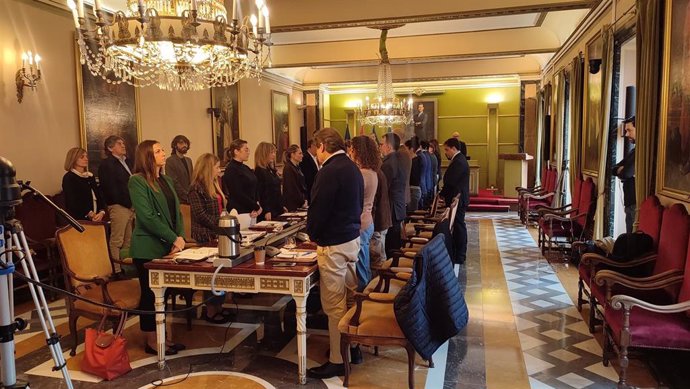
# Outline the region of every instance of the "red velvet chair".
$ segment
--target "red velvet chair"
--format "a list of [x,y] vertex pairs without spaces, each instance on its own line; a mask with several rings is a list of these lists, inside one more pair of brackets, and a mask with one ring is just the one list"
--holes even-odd
[[580,174],[576,179],[571,194],[572,196],[571,203],[560,207],[537,206],[535,209],[538,214],[538,246],[543,249],[544,241],[544,236],[542,228],[543,220],[544,216],[548,214],[562,213],[575,210],[579,206],[581,190],[584,182]]
[[[633,281],[621,281],[626,287],[633,288],[631,293],[613,295],[610,304],[605,308],[604,345],[603,362],[606,367],[612,355],[617,353],[620,368],[618,388],[629,388],[627,379],[630,349],[641,349],[690,350],[690,244],[680,258],[676,257],[674,262],[684,262],[684,269],[671,271],[666,278],[644,279]],[[651,294],[662,295],[670,291],[676,290],[675,298],[665,301],[661,301],[650,298]],[[601,273],[609,272],[603,269],[596,277],[598,282]],[[613,280],[607,274],[601,279]]]
[[588,178],[581,185],[580,193],[577,207],[567,211],[560,212],[546,213],[539,221],[539,226],[542,236],[542,253],[553,248],[554,245],[563,250],[570,250],[574,242],[588,239],[591,235],[594,213],[596,206],[596,196],[595,185],[592,178]]
[[[630,276],[635,274],[635,272],[640,271],[640,266],[633,262],[622,264],[607,257],[592,253],[588,253],[583,256],[578,268],[579,275],[578,288],[578,310],[581,311],[583,304],[590,304],[590,319],[589,323],[590,331],[594,332],[596,326],[599,322],[595,317],[594,313],[598,302],[592,293],[590,292],[594,277],[598,270],[608,269],[617,271]],[[652,195],[645,200],[642,204],[639,213],[639,221],[638,230],[651,236],[654,242],[654,247],[653,254],[657,251],[664,209],[656,196]],[[651,253],[641,253],[635,258],[645,258],[642,266],[650,267],[646,259]],[[582,295],[587,295],[585,300]],[[627,265],[632,263],[632,267]]]
[[526,192],[519,194],[518,206],[520,218],[524,225],[532,221],[535,221],[538,215],[534,210],[539,206],[552,206],[555,198],[555,192],[559,185],[560,178],[556,169],[555,168],[547,170],[545,184],[541,190],[534,192]]

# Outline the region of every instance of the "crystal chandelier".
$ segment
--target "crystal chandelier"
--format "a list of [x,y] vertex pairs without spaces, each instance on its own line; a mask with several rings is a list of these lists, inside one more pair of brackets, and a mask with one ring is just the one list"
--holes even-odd
[[360,123],[368,125],[375,125],[387,127],[395,125],[406,125],[412,122],[412,98],[407,101],[396,98],[393,90],[392,75],[391,68],[386,47],[386,40],[389,27],[384,27],[381,32],[380,43],[380,48],[381,60],[378,66],[378,74],[377,93],[376,98],[372,102],[367,95],[365,104],[360,103],[356,109]]
[[101,7],[101,0],[95,0],[94,5],[95,22],[84,16],[83,0],[67,0],[77,29],[81,63],[86,65],[91,73],[113,83],[125,83],[139,87],[154,85],[167,90],[195,90],[232,85],[241,79],[251,77],[260,78],[262,69],[270,60],[270,25],[267,7],[263,0],[256,0],[258,14],[238,20],[237,0],[232,1],[232,18],[229,23],[223,0],[127,0],[127,10],[108,15]]

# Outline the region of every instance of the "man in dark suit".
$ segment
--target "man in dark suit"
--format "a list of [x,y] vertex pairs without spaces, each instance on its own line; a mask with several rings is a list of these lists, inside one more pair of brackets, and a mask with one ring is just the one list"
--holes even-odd
[[314,140],[318,162],[322,165],[312,189],[312,200],[308,209],[307,222],[307,231],[311,240],[317,244],[317,256],[320,278],[320,296],[323,309],[328,317],[330,348],[329,361],[321,366],[308,370],[308,375],[313,378],[324,379],[344,374],[344,366],[340,348],[340,334],[338,324],[347,311],[347,295],[357,288],[357,280],[355,266],[358,259],[360,228],[360,217],[363,209],[364,181],[359,169],[345,153],[345,142],[337,131],[331,128],[325,128],[315,133]]
[[465,263],[467,244],[467,230],[465,222],[465,213],[469,203],[469,166],[467,160],[460,150],[460,144],[457,138],[450,138],[444,142],[444,152],[446,157],[451,161],[443,177],[443,186],[440,195],[449,206],[456,195],[460,194],[458,207],[453,227],[454,249],[454,253],[450,253],[452,258],[455,263]]
[[304,176],[306,187],[306,197],[309,202],[311,201],[311,193],[312,187],[314,183],[316,175],[319,169],[318,163],[316,155],[316,148],[314,144],[314,140],[310,139],[307,144],[307,153],[301,162],[300,167]]
[[134,215],[128,187],[128,182],[132,172],[132,162],[126,158],[126,146],[123,138],[112,134],[104,142],[104,148],[108,157],[101,162],[98,172],[100,187],[106,203],[111,224],[110,231],[109,249],[111,258],[117,262],[120,258],[120,250],[129,249],[133,225]]
[[427,133],[428,115],[424,110],[424,106],[421,102],[418,105],[418,112],[414,114],[414,121],[415,135],[421,140],[427,140],[431,139]]
[[[626,232],[630,233],[633,232],[633,226],[635,214],[636,201],[635,184],[635,149],[633,146],[626,154],[622,160],[613,166],[612,170],[612,174],[622,180],[623,186],[625,219],[626,223]],[[624,122],[625,135],[634,146],[636,138],[635,116],[627,118]]]
[[385,240],[386,253],[389,257],[396,250],[400,249],[402,244],[401,239],[401,232],[402,222],[406,216],[406,206],[409,196],[409,182],[411,167],[411,158],[405,155],[399,150],[400,146],[400,137],[396,134],[391,132],[383,135],[380,150],[384,157],[381,169],[387,179],[389,188],[389,200],[391,208],[392,225],[387,232]]
[[178,135],[171,141],[171,155],[167,158],[165,168],[165,174],[173,180],[175,191],[181,204],[189,204],[188,196],[193,170],[192,160],[186,155],[190,147],[190,141],[185,135]]

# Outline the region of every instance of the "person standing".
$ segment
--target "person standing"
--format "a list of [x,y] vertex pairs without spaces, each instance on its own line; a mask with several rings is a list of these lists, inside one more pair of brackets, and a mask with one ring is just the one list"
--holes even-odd
[[635,115],[624,120],[624,136],[627,137],[633,146],[626,154],[623,159],[613,166],[611,173],[622,181],[623,185],[624,205],[626,228],[626,232],[630,233],[633,232],[633,226],[635,215],[636,202],[635,181],[635,150],[634,146],[636,138]]
[[372,270],[380,268],[383,262],[387,259],[385,247],[385,243],[387,231],[392,225],[390,201],[389,200],[389,190],[387,180],[385,175],[380,168],[376,170],[378,183],[372,210],[374,221],[374,231],[370,243],[370,265]]
[[226,152],[226,158],[228,162],[222,178],[223,189],[227,198],[227,211],[229,212],[234,208],[239,214],[249,213],[252,218],[256,218],[261,212],[261,208],[257,200],[257,178],[254,173],[245,163],[249,158],[249,148],[246,141],[239,139],[234,139]]
[[322,365],[308,370],[308,375],[313,378],[324,379],[344,374],[344,365],[340,350],[340,333],[337,325],[347,310],[346,300],[348,292],[356,290],[357,285],[355,265],[358,258],[361,220],[364,194],[364,181],[359,169],[346,155],[344,140],[338,132],[331,128],[325,128],[316,132],[314,139],[318,161],[322,167],[317,176],[312,191],[311,203],[308,210],[307,231],[310,237],[317,245],[317,258],[320,277],[320,296],[323,309],[328,317],[330,348],[329,361]]
[[277,173],[275,166],[276,155],[277,151],[275,145],[265,142],[261,142],[257,147],[255,154],[255,168],[254,173],[257,178],[257,195],[259,203],[263,211],[259,217],[259,221],[265,220],[269,221],[273,220],[283,213],[281,186],[281,180]]
[[460,133],[456,131],[452,134],[453,139],[454,138],[457,139],[460,145],[460,151],[466,158],[468,160],[470,159],[468,155],[467,154],[467,150],[466,143],[461,140],[460,137]]
[[436,186],[438,182],[439,165],[439,161],[436,156],[434,148],[430,142],[422,141],[421,144],[423,150],[426,150],[428,156],[429,156],[431,164],[431,195],[430,199],[429,204],[432,202],[436,192]]
[[395,133],[391,132],[383,135],[380,147],[381,154],[384,156],[381,170],[385,175],[388,183],[389,191],[389,198],[391,210],[392,225],[387,232],[385,246],[387,256],[391,256],[393,252],[400,249],[402,245],[402,222],[405,218],[407,214],[407,204],[409,200],[409,182],[411,167],[411,159],[400,152],[400,137]]
[[444,153],[450,162],[443,178],[443,186],[440,195],[449,207],[454,197],[460,194],[460,197],[453,227],[454,253],[450,253],[454,263],[464,263],[466,258],[467,242],[467,230],[465,222],[465,216],[466,210],[469,204],[469,166],[465,156],[461,153],[459,141],[455,138],[450,138],[444,142]]
[[289,212],[293,212],[302,207],[306,207],[306,187],[305,178],[300,166],[304,157],[301,149],[298,145],[294,144],[289,146],[285,154],[284,160],[283,177],[283,205]]
[[[154,294],[149,285],[149,272],[145,265],[149,261],[182,251],[185,245],[183,221],[180,212],[179,201],[174,190],[174,184],[170,178],[161,173],[166,161],[165,153],[160,143],[154,140],[144,140],[136,148],[134,174],[129,178],[128,187],[137,219],[131,244],[131,254],[138,272],[141,291],[139,310],[154,311]],[[157,355],[156,330],[155,318],[153,314],[140,315],[140,330],[145,333],[145,353]],[[166,342],[166,355],[173,355],[184,349],[184,345]]]
[[120,261],[121,250],[128,250],[130,246],[134,216],[128,185],[132,170],[132,164],[126,156],[126,146],[123,138],[116,135],[111,135],[104,140],[104,149],[108,157],[102,161],[99,167],[98,173],[101,189],[107,208],[111,224],[110,229],[109,251],[112,261]]
[[352,159],[360,170],[363,178],[364,186],[364,195],[363,210],[360,219],[360,248],[356,265],[358,285],[357,291],[362,292],[371,280],[372,276],[370,265],[370,241],[374,231],[373,215],[372,210],[378,186],[378,180],[376,172],[380,168],[381,161],[376,143],[370,138],[364,135],[360,135],[352,139],[350,153]]
[[65,207],[67,212],[74,218],[78,220],[88,220],[96,222],[100,222],[103,218],[105,214],[105,205],[100,190],[92,173],[88,171],[88,156],[86,150],[80,147],[74,147],[68,151],[65,159],[64,168],[67,172],[63,177],[62,184],[62,188],[65,199]]
[[421,182],[421,158],[414,152],[415,148],[414,141],[417,137],[413,137],[405,142],[404,146],[399,149],[411,156],[411,167],[409,180],[410,194],[410,200],[407,204],[407,212],[410,213],[419,209],[422,195]]
[[[189,193],[191,224],[191,237],[199,244],[203,246],[216,243],[218,236],[218,227],[220,216],[226,205],[226,200],[219,183],[221,171],[219,158],[212,154],[206,153],[199,156],[196,162]],[[203,318],[208,322],[216,324],[224,324],[230,320],[230,314],[222,310],[222,305],[225,300],[225,296],[215,296],[209,291],[204,291],[204,301],[208,300]]]
[[306,192],[306,197],[309,202],[311,196],[311,192],[315,179],[316,175],[319,170],[319,164],[317,160],[316,153],[316,148],[314,144],[314,140],[310,139],[307,143],[307,154],[302,163],[301,168],[305,178]]
[[176,135],[171,143],[172,155],[166,160],[165,169],[165,174],[173,180],[176,193],[181,203],[188,204],[188,195],[193,169],[192,160],[186,155],[190,147],[190,141],[185,135]]

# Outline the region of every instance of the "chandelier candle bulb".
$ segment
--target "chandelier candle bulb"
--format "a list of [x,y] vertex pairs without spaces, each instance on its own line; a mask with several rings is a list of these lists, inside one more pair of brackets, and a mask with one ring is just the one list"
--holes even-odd
[[79,17],[83,18],[84,16],[84,9],[83,0],[77,0],[77,9]]
[[271,34],[270,24],[269,17],[269,11],[267,6],[264,6],[263,11],[263,15],[265,19],[265,30],[266,34]]
[[80,28],[78,12],[77,11],[76,6],[73,0],[67,0],[67,4],[70,9],[71,10],[75,26],[76,30]]
[[239,0],[232,0],[232,19],[235,20],[237,19],[237,1]]
[[94,3],[94,11],[100,10],[101,8],[101,0],[95,0]]
[[252,14],[250,18],[250,21],[252,25],[252,31],[255,37],[256,35],[257,37],[257,19],[256,15]]
[[191,0],[191,10],[196,11],[197,9],[197,0]]
[[258,12],[258,26],[259,30],[263,29],[264,27],[264,18],[262,15],[262,9],[259,9]]

